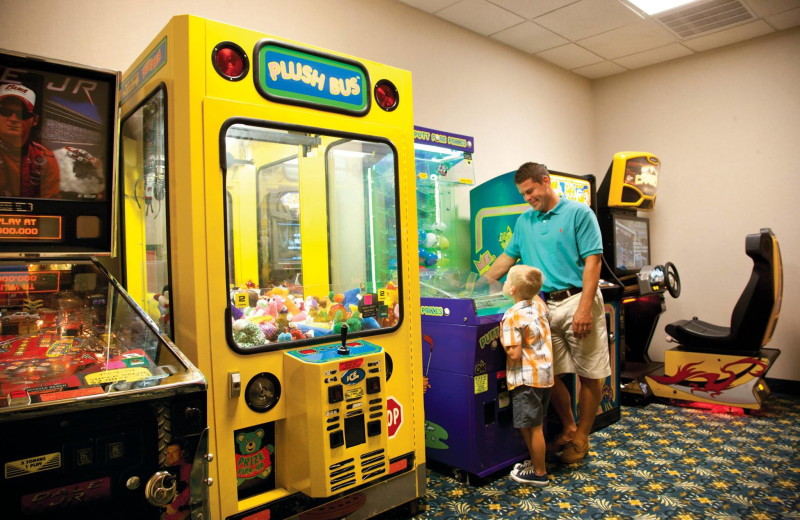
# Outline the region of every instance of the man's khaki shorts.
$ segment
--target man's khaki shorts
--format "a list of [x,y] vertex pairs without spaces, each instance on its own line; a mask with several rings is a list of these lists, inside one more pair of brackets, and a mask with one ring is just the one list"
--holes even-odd
[[586,338],[579,339],[574,336],[572,329],[572,320],[581,298],[582,294],[577,294],[559,302],[548,302],[554,361],[554,374],[575,373],[580,376],[592,379],[604,379],[611,374],[604,304],[599,287],[592,303],[591,313],[593,318],[593,323],[590,334]]

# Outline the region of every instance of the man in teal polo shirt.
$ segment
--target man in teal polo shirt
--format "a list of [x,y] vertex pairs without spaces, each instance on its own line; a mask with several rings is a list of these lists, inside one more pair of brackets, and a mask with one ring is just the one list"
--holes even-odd
[[602,260],[602,238],[595,214],[588,206],[559,196],[552,188],[549,173],[544,165],[530,162],[522,165],[515,174],[514,180],[519,192],[532,207],[520,215],[515,225],[512,237],[505,250],[493,263],[485,276],[491,283],[498,282],[517,261],[540,269],[544,274],[543,289],[550,313],[554,364],[554,374],[576,373],[580,380],[578,423],[573,418],[569,392],[560,377],[555,378],[551,401],[563,425],[562,431],[548,447],[552,451],[561,451],[561,460],[569,464],[583,459],[589,450],[589,436],[602,396],[603,382],[611,374],[603,299],[598,286]]

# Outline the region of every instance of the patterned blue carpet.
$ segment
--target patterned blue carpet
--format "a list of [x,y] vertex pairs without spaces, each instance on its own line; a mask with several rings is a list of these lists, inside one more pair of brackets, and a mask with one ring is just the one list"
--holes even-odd
[[621,420],[591,435],[591,449],[586,459],[574,465],[562,465],[557,459],[549,460],[550,486],[541,489],[518,484],[505,473],[479,486],[466,484],[432,469],[428,469],[428,493],[419,501],[419,512],[413,516],[401,508],[379,515],[379,519],[506,519],[510,518],[595,519],[756,519],[800,519],[800,396],[772,395],[761,411],[748,415],[734,409],[712,410],[653,403],[643,407],[623,407]]

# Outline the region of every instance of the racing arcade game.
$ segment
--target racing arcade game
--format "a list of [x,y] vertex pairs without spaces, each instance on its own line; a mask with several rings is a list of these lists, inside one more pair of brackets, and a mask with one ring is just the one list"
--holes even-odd
[[411,75],[406,71],[193,16],[175,16],[122,77],[121,171],[124,260],[122,269],[127,289],[209,379],[210,462],[212,519],[366,518],[424,495],[426,483],[419,313],[419,276],[415,258],[416,214],[413,176],[413,128]]
[[657,156],[644,152],[620,152],[615,155],[598,191],[599,208],[598,216],[604,243],[604,277],[616,280],[623,286],[622,317],[620,330],[622,395],[635,401],[650,397],[651,393],[644,381],[644,375],[663,367],[663,363],[652,361],[647,353],[660,316],[665,310],[665,291],[676,299],[680,293],[680,280],[675,266],[668,262],[662,265],[651,265],[650,220],[638,215],[638,211],[651,211],[655,205],[661,164]]
[[[206,443],[206,383],[203,377],[92,255],[107,256],[113,252],[113,185],[116,148],[118,73],[2,51],[0,55],[0,109],[4,126],[0,167],[6,183],[0,201],[0,415],[0,462],[3,468],[0,485],[4,518],[27,519],[101,518],[116,519],[159,519],[167,511],[208,519]],[[7,137],[15,130],[20,139],[16,144]]]
[[746,411],[760,408],[771,392],[764,378],[780,353],[778,349],[764,348],[772,338],[782,305],[783,277],[782,262],[778,240],[770,228],[762,228],[760,232],[747,235],[745,241],[745,252],[753,261],[753,270],[742,294],[734,307],[729,326],[712,324],[698,319],[684,320],[666,325],[666,332],[680,345],[665,352],[665,363],[663,371],[652,372],[645,377],[647,384],[657,397],[679,399],[742,408]]

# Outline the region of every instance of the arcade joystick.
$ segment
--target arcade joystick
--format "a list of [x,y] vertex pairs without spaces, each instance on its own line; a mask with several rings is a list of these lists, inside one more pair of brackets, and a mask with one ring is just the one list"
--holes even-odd
[[342,324],[341,329],[341,340],[342,344],[338,347],[337,352],[338,354],[343,356],[345,355],[349,355],[350,351],[347,345],[347,336],[348,328],[346,324]]

